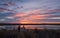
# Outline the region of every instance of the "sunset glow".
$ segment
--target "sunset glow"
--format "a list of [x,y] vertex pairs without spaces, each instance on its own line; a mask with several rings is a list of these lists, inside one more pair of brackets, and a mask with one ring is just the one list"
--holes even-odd
[[[0,23],[22,23],[27,24],[25,23],[30,24],[28,23],[33,24],[34,22],[34,24],[38,23],[36,24],[47,23],[48,24],[53,23],[51,24],[56,23],[60,23],[60,0],[0,0]],[[28,27],[27,25],[26,27]],[[30,27],[30,26],[29,25],[29,27]]]

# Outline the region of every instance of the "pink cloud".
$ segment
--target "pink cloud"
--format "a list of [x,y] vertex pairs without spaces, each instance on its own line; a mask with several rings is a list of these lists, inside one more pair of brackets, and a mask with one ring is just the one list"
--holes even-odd
[[[40,15],[42,14],[39,14],[43,11],[37,10],[32,10],[34,11],[30,11],[22,13],[15,14],[14,18],[15,17],[21,17],[20,19],[22,20],[18,21],[21,23],[29,23],[36,22],[36,19],[40,19],[41,20],[45,19],[46,16],[51,16],[47,14]],[[21,19],[22,17],[23,19]],[[17,19],[18,19],[19,18],[17,18]],[[33,20],[34,20],[34,21],[33,22]]]

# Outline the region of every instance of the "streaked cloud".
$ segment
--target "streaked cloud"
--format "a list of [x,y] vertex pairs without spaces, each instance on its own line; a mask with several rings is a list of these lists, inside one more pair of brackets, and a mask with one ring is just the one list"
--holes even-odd
[[[0,23],[40,23],[45,22],[46,23],[50,22],[51,23],[55,22],[56,23],[60,23],[60,0],[0,0]],[[53,27],[54,29],[58,29],[56,28],[54,27],[58,27],[60,30],[59,26],[53,26],[54,25],[50,26],[46,25],[46,27],[51,29]],[[44,26],[29,26],[29,25],[25,27],[29,28],[36,27],[40,28]]]
[[60,0],[2,0],[4,1],[0,0],[1,4],[0,2],[0,19],[6,19],[2,22],[13,22],[11,21],[16,22],[60,22],[60,21],[58,21],[60,18]]

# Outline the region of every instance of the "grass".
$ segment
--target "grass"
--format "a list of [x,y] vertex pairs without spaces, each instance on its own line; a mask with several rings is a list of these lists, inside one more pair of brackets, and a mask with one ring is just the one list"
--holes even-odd
[[34,29],[36,30],[30,29],[25,29],[24,31],[12,30],[0,30],[0,38],[60,38],[60,31],[59,33],[60,30],[40,30]]

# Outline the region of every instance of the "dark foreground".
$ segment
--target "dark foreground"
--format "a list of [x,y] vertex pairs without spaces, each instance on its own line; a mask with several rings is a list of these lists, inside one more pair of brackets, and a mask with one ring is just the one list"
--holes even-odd
[[0,38],[60,38],[60,31],[59,33],[60,30],[39,30],[35,29],[35,30],[30,29],[28,30],[20,30],[22,31],[14,30],[0,30]]

